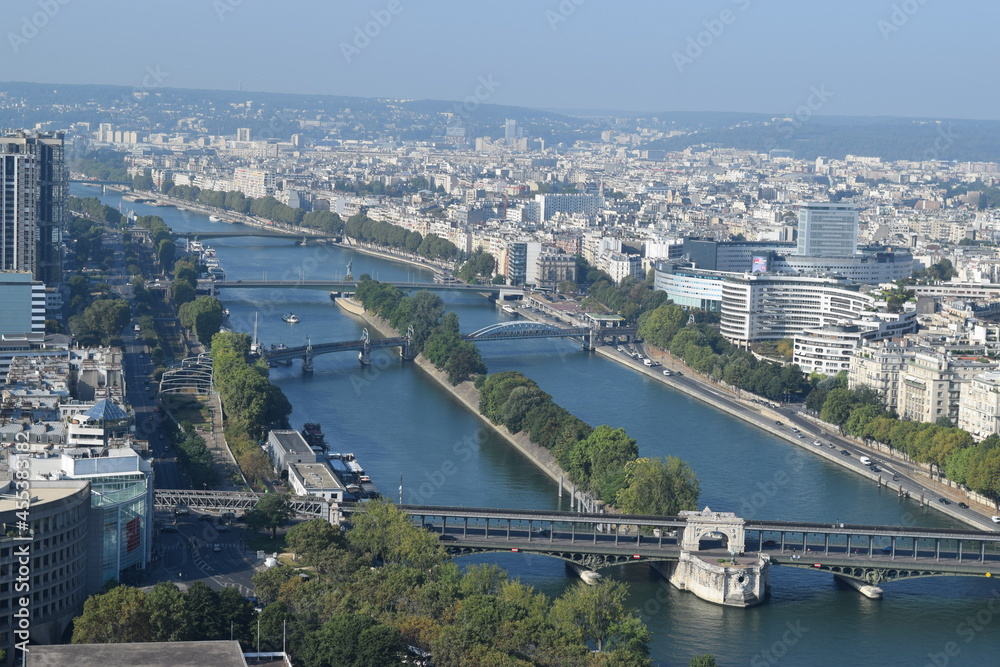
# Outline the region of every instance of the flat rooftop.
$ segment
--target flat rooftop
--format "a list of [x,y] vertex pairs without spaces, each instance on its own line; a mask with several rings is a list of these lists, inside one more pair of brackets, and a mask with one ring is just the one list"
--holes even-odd
[[315,456],[314,452],[299,432],[295,430],[272,430],[269,434],[269,438],[273,437],[280,447],[287,453],[309,456]]
[[345,490],[344,485],[334,473],[330,466],[325,463],[290,463],[289,468],[290,474],[294,471],[307,490]]
[[76,667],[107,667],[111,665],[128,665],[132,667],[248,667],[238,641],[181,641],[175,642],[51,645],[32,645],[26,655],[25,667],[65,667],[70,664]]

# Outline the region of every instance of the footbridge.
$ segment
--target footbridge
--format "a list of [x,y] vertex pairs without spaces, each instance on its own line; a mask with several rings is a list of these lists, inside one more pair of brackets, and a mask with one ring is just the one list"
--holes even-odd
[[[491,325],[469,334],[463,334],[462,338],[476,343],[525,339],[572,338],[579,340],[585,349],[591,350],[609,340],[616,341],[620,339],[632,340],[637,331],[635,327],[605,327],[598,325],[587,327],[559,327],[551,324],[528,321],[514,321]],[[261,345],[261,357],[270,363],[289,363],[294,359],[301,359],[303,371],[312,372],[314,356],[336,352],[358,351],[360,364],[367,365],[371,363],[371,351],[393,347],[399,347],[402,359],[412,359],[415,355],[412,345],[413,331],[411,326],[405,336],[374,339],[370,337],[367,328],[363,330],[362,337],[356,340],[321,343],[309,343],[305,346],[267,350]]]
[[[154,508],[160,510],[186,507],[205,512],[221,512],[225,511],[244,512],[253,508],[263,495],[251,492],[200,490],[180,490],[160,489],[154,491]],[[297,515],[307,518],[321,518],[329,520],[331,516],[331,505],[324,498],[312,496],[290,496],[290,506]]]
[[[746,559],[746,554],[762,555],[770,564],[824,572],[868,586],[906,579],[936,576],[962,576],[991,577],[1000,573],[1000,532],[836,523],[814,523],[746,520],[725,512],[685,512],[684,516],[664,517],[502,509],[401,505],[416,523],[438,534],[444,548],[454,556],[488,552],[521,552],[548,555],[591,570],[635,562],[678,562],[683,552],[713,561]],[[345,505],[339,509],[348,515],[359,507]]]

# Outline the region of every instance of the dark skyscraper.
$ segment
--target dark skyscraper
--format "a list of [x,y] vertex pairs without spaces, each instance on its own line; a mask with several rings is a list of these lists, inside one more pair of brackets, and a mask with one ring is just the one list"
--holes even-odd
[[[62,133],[36,133],[15,132],[0,137],[0,155],[10,158],[11,165],[18,161],[25,168],[30,166],[30,171],[18,179],[23,190],[18,193],[21,203],[15,207],[10,190],[5,193],[4,223],[23,228],[22,241],[32,236],[36,245],[32,253],[22,251],[22,256],[31,256],[31,261],[19,269],[32,271],[36,279],[50,286],[58,286],[62,277],[62,238],[67,213],[68,179],[64,156],[64,142]],[[27,200],[34,203],[33,215],[28,215],[30,208],[23,205]],[[9,216],[16,216],[21,219],[5,220]]]

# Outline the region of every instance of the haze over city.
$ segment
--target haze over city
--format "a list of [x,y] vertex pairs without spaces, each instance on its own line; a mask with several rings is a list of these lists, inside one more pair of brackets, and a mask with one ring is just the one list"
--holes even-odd
[[489,0],[485,2],[388,0],[353,2],[302,1],[281,4],[256,0],[183,0],[168,4],[107,0],[96,3],[62,0],[10,0],[0,10],[7,43],[5,79],[57,83],[141,85],[149,67],[165,74],[158,85],[173,87],[324,94],[412,99],[461,100],[473,94],[481,76],[498,82],[489,103],[551,109],[643,111],[727,111],[789,114],[809,100],[813,86],[830,92],[812,111],[818,115],[869,115],[994,119],[1000,117],[997,93],[987,85],[998,6],[984,1],[953,4],[923,0],[814,2],[743,0],[680,3],[647,1],[620,3],[595,0]]

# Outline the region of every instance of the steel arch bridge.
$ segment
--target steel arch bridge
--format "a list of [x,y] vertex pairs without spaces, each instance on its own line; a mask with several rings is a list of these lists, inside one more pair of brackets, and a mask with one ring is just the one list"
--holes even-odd
[[527,321],[511,321],[491,325],[469,334],[463,335],[464,340],[477,341],[509,339],[568,337],[582,337],[590,334],[592,330],[590,327],[584,327],[562,328],[551,324]]

